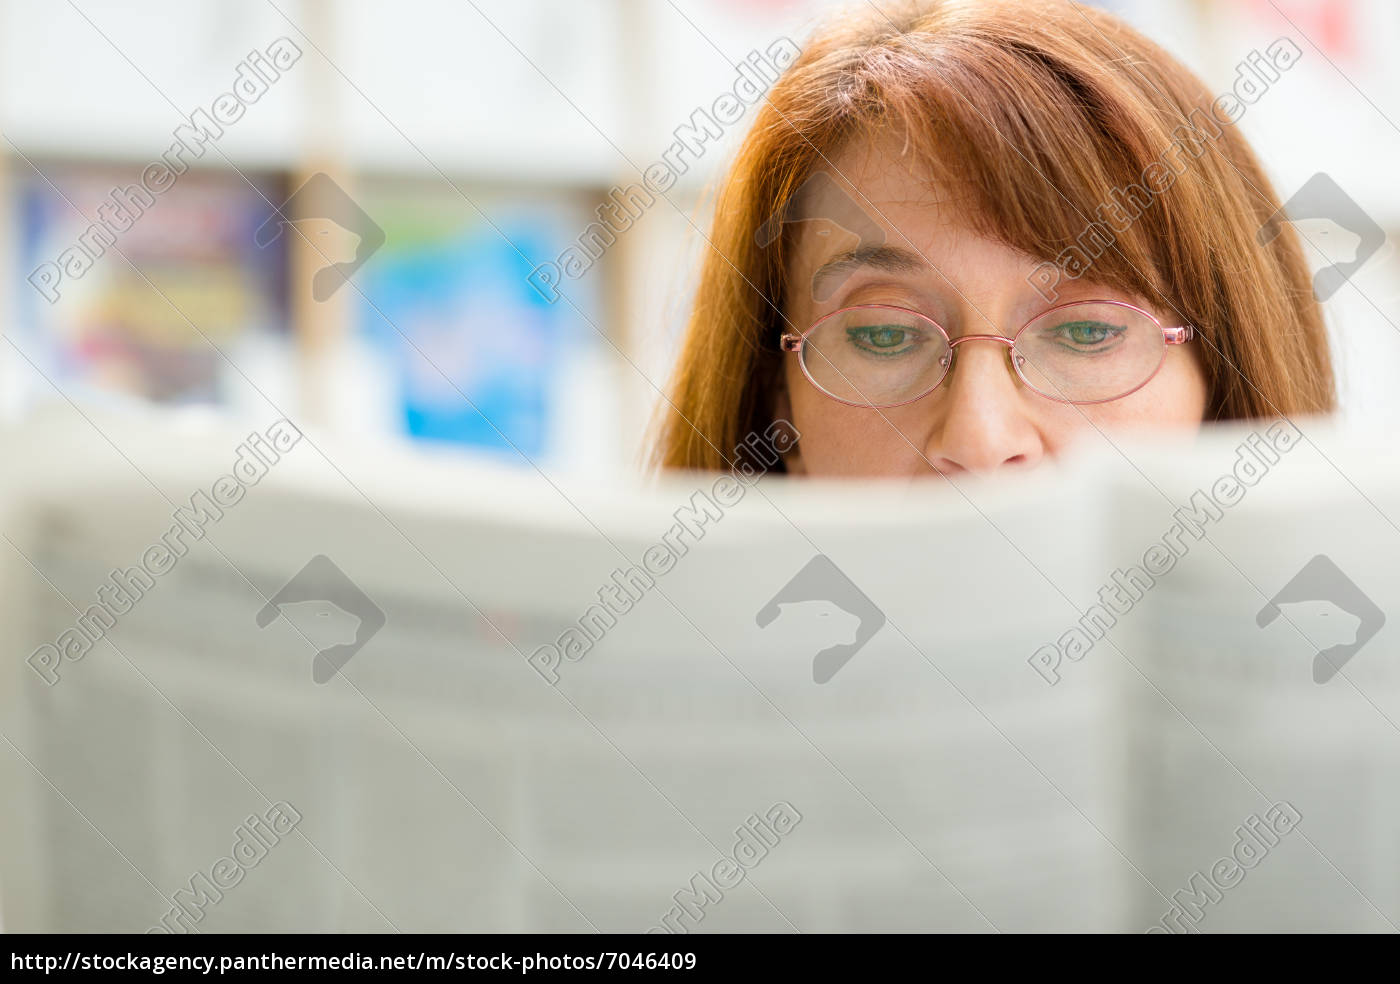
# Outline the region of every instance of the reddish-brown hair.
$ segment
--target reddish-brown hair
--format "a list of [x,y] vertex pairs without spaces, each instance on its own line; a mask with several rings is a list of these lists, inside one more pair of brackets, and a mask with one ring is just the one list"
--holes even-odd
[[1163,50],[1108,13],[1065,2],[926,2],[854,9],[818,32],[768,94],[717,196],[713,230],[671,389],[657,422],[656,461],[665,468],[724,469],[744,437],[769,427],[779,375],[788,234],[764,249],[754,234],[814,171],[826,165],[847,144],[885,130],[898,133],[933,180],[961,191],[974,229],[1047,262],[1078,246],[1113,189],[1143,184],[1144,174],[1175,142],[1192,141],[1183,172],[1093,259],[1092,280],[1146,298],[1196,327],[1208,386],[1207,420],[1302,414],[1332,410],[1335,394],[1326,334],[1297,235],[1289,225],[1263,246],[1255,233],[1280,206],[1276,193],[1236,126],[1231,125],[1203,83]]

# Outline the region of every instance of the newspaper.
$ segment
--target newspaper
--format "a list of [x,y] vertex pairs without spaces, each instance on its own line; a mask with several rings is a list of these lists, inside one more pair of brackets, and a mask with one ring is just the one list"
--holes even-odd
[[1394,930],[1400,922],[1400,831],[1393,802],[1400,751],[1400,593],[1400,490],[1393,446],[1334,434],[1322,421],[1264,422],[1171,441],[1102,440],[1058,464],[1015,479],[826,484],[767,474],[761,452],[733,472],[587,486],[526,462],[512,468],[328,442],[272,418],[243,426],[87,417],[69,407],[6,434],[11,459],[27,466],[3,480],[3,708],[6,797],[0,892],[7,929],[90,931],[532,931],[701,932]]

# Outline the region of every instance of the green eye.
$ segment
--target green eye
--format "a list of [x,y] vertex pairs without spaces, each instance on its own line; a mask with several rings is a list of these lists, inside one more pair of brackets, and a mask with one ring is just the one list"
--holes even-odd
[[1050,329],[1048,333],[1069,347],[1081,348],[1087,350],[1107,348],[1126,331],[1125,327],[1094,321],[1077,321],[1063,323]]
[[880,356],[891,356],[903,354],[915,345],[917,334],[914,330],[897,325],[872,325],[846,328],[848,339],[859,349]]

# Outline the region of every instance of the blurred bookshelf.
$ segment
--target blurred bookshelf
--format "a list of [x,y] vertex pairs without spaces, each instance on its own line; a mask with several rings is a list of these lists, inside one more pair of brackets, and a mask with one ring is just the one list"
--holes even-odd
[[[800,41],[832,4],[808,0],[597,0],[575,5],[519,0],[279,0],[261,5],[225,0],[81,0],[75,5],[0,0],[0,263],[0,311],[11,346],[0,347],[0,407],[11,413],[54,394],[46,376],[70,396],[203,406],[264,418],[271,402],[295,419],[358,439],[420,442],[582,473],[606,473],[637,462],[648,417],[664,384],[708,227],[705,192],[754,118],[750,107],[584,275],[561,284],[564,297],[548,304],[528,281],[530,270],[577,241],[613,189],[634,184],[674,141],[677,128],[733,86],[739,63],[783,37]],[[1322,43],[1242,123],[1284,198],[1314,171],[1328,170],[1390,233],[1386,255],[1328,304],[1349,408],[1400,422],[1400,398],[1383,369],[1400,359],[1400,199],[1392,193],[1400,136],[1400,72],[1378,41],[1400,28],[1396,5],[1360,0],[1325,18],[1318,4],[1282,4],[1297,26]],[[63,279],[53,305],[25,279],[81,239],[109,192],[135,182],[172,147],[174,129],[196,110],[208,111],[280,37],[290,39],[302,53],[187,163],[191,166],[87,271]],[[1239,60],[1290,27],[1266,2],[1110,3],[1223,92],[1232,84]],[[313,299],[312,276],[347,247],[332,228],[298,226],[261,247],[254,240],[275,209],[316,173],[329,174],[385,233],[384,245],[327,301]]]
[[[527,280],[533,265],[554,259],[587,228],[612,188],[632,185],[673,139],[671,131],[726,88],[733,72],[697,34],[690,39],[693,72],[670,60],[679,83],[661,93],[635,82],[670,57],[654,44],[656,11],[641,0],[602,0],[579,6],[511,2],[277,0],[276,6],[207,0],[179,4],[93,0],[69,7],[0,0],[0,243],[5,263],[4,330],[21,353],[4,352],[5,406],[14,411],[61,388],[66,396],[219,407],[234,413],[267,415],[269,403],[315,426],[369,439],[406,439],[580,471],[607,471],[636,461],[646,419],[664,381],[666,344],[649,346],[640,336],[676,331],[639,307],[686,286],[681,254],[707,168],[692,170],[581,277],[561,284],[562,297],[548,304]],[[145,167],[168,159],[175,128],[236,84],[277,38],[289,38],[301,53],[217,135],[179,156],[186,170],[84,270],[64,272],[53,304],[25,279],[83,239],[114,190],[139,184]],[[295,228],[260,248],[254,234],[306,179],[328,173],[386,234],[384,245],[327,301],[311,299],[310,277],[345,247],[332,228]],[[717,4],[720,37],[767,26],[739,7]],[[669,267],[652,245],[682,247]],[[684,307],[674,296],[660,301],[673,315]],[[724,153],[711,146],[707,167]]]

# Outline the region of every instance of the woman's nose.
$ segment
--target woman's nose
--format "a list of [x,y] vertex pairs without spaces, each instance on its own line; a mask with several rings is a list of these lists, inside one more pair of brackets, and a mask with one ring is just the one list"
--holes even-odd
[[930,431],[925,453],[931,464],[942,473],[983,472],[1038,463],[1044,456],[1045,448],[1040,429],[1036,425],[1031,397],[1010,365],[1010,346],[994,338],[961,338],[955,346],[952,366],[930,405],[936,419]]

